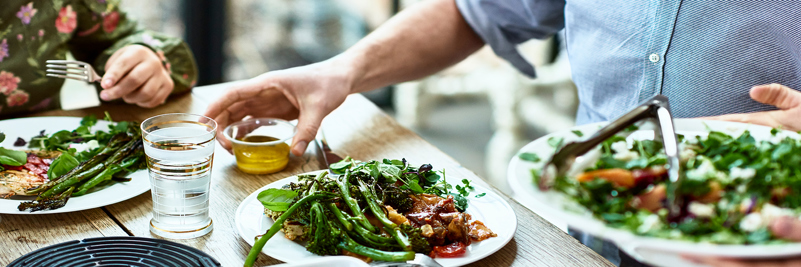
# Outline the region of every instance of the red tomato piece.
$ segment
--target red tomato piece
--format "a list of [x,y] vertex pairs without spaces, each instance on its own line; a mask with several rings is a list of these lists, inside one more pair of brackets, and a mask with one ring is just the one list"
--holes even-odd
[[448,245],[442,246],[434,246],[432,253],[436,257],[449,258],[460,257],[466,253],[466,245],[460,242],[456,242]]

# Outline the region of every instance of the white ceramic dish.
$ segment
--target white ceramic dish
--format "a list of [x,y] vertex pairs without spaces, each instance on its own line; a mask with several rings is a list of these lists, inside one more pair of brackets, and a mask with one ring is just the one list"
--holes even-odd
[[[77,197],[71,197],[65,206],[58,209],[33,212],[25,211],[21,212],[16,208],[20,203],[27,200],[9,199],[0,199],[0,214],[42,214],[63,213],[91,209],[113,204],[129,199],[149,191],[150,185],[147,170],[140,170],[127,176],[133,180],[126,182],[116,182],[106,187],[93,189],[85,195]],[[25,149],[25,147],[14,147],[13,144],[19,136],[27,141],[34,136],[38,135],[41,130],[45,130],[46,135],[62,130],[72,130],[80,126],[81,118],[73,117],[35,117],[31,118],[12,119],[0,121],[0,129],[7,137],[0,145],[8,149]],[[99,120],[93,129],[107,130],[108,121]]]
[[[517,156],[511,160],[508,171],[508,181],[514,191],[514,198],[547,214],[558,218],[567,223],[570,227],[614,242],[623,250],[640,261],[659,266],[698,266],[682,259],[680,255],[687,254],[710,256],[744,258],[768,258],[801,255],[801,243],[774,245],[717,245],[639,236],[625,230],[608,227],[600,220],[593,218],[590,212],[557,191],[540,191],[532,180],[531,169],[540,169],[555,151],[546,141],[551,137],[564,137],[567,142],[581,139],[571,131],[580,130],[585,138],[597,131],[604,123],[579,126],[547,135],[532,142],[520,149],[519,153],[528,152],[536,153],[543,161],[536,163],[520,160]],[[721,131],[736,136],[748,129],[756,140],[769,140],[771,128],[762,126],[720,121],[705,121],[693,119],[675,119],[674,124],[677,133],[688,135],[706,135],[710,130]],[[630,138],[642,139],[653,138],[653,131],[641,130],[632,134]],[[779,135],[799,138],[798,134],[783,130]]]
[[[436,261],[445,267],[466,265],[488,256],[500,249],[509,242],[514,235],[517,225],[516,216],[510,205],[498,195],[486,188],[474,184],[476,194],[486,192],[487,194],[479,199],[472,196],[468,197],[469,205],[466,212],[472,215],[473,219],[481,221],[498,236],[479,242],[474,242],[468,247],[467,255],[457,258],[437,258]],[[263,214],[263,206],[256,198],[259,192],[271,188],[280,188],[284,185],[297,181],[296,175],[274,182],[255,191],[241,202],[235,214],[235,221],[238,233],[251,247],[255,242],[255,237],[265,233],[272,225],[274,221]],[[266,243],[262,252],[276,259],[293,264],[320,257],[307,251],[304,246],[286,239],[280,231]],[[315,174],[320,171],[314,171],[306,174]]]

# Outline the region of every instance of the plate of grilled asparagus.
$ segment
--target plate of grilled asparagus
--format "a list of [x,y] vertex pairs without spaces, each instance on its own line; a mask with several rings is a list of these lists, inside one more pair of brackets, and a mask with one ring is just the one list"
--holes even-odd
[[106,206],[129,199],[148,191],[150,186],[138,123],[127,121],[114,122],[107,114],[103,120],[91,115],[83,118],[75,117],[40,117],[12,119],[0,121],[0,214],[38,214],[71,212]]

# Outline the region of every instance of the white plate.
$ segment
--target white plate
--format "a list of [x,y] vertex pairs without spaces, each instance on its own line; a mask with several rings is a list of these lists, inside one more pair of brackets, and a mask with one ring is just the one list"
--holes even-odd
[[[133,180],[126,182],[116,182],[100,190],[92,190],[85,195],[70,198],[65,206],[58,209],[33,212],[25,211],[21,212],[16,207],[26,200],[8,199],[0,199],[0,214],[41,214],[62,213],[85,210],[113,204],[129,199],[149,191],[150,185],[147,170],[140,170],[127,176]],[[61,130],[73,130],[80,126],[81,118],[73,117],[35,117],[31,118],[10,119],[0,121],[0,129],[7,137],[0,145],[8,149],[26,149],[26,147],[14,147],[13,143],[20,137],[28,141],[42,130],[48,135]],[[99,120],[92,130],[103,130],[107,132],[110,122]]]
[[[484,192],[488,193],[480,198],[468,197],[469,205],[466,212],[472,215],[473,220],[480,220],[498,236],[479,242],[474,242],[468,247],[467,255],[457,258],[436,258],[437,262],[444,266],[459,266],[471,263],[490,255],[498,250],[508,243],[514,235],[517,225],[516,216],[510,205],[498,195],[486,188],[476,185],[474,193],[478,194]],[[274,221],[263,214],[264,208],[257,198],[258,193],[269,188],[280,188],[284,185],[297,181],[297,176],[293,176],[274,182],[257,190],[242,201],[237,210],[235,220],[239,236],[252,246],[255,242],[255,237],[265,233],[272,225]],[[262,250],[262,252],[276,259],[289,263],[296,263],[313,258],[321,257],[306,251],[304,246],[286,239],[280,231],[268,241]],[[316,171],[305,174],[315,174],[321,171]]]
[[[555,190],[543,192],[532,182],[531,169],[540,169],[553,153],[555,149],[546,144],[549,137],[564,137],[566,142],[575,141],[580,138],[570,131],[577,130],[581,131],[586,139],[605,124],[599,123],[580,126],[547,135],[532,142],[520,149],[519,153],[528,152],[536,153],[543,160],[538,163],[527,162],[515,157],[511,160],[508,171],[508,181],[514,191],[514,199],[539,208],[543,211],[564,221],[572,228],[612,241],[637,260],[660,266],[697,266],[687,261],[683,261],[679,255],[683,254],[743,258],[764,258],[801,255],[801,243],[774,245],[720,245],[638,236],[628,231],[607,227],[603,221],[593,218],[590,212]],[[724,132],[736,136],[748,129],[756,140],[769,140],[771,128],[762,126],[720,121],[705,121],[693,119],[675,119],[674,124],[677,133],[688,135],[706,135],[711,130]],[[653,138],[653,131],[641,130],[629,136],[638,139]],[[788,131],[783,131],[778,135],[799,138],[798,134]]]

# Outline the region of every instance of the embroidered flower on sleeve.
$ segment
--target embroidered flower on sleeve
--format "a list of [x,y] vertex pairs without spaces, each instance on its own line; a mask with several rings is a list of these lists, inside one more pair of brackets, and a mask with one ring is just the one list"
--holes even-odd
[[19,106],[23,105],[28,102],[29,98],[29,94],[21,90],[15,90],[8,96],[7,97],[7,103],[9,107]]
[[18,85],[21,80],[20,78],[15,76],[12,72],[0,71],[0,93],[8,96],[9,95],[18,88]]
[[119,12],[115,11],[104,15],[103,28],[106,33],[110,33],[114,31],[118,25],[120,17]]
[[0,62],[2,62],[4,58],[8,57],[9,55],[9,50],[7,42],[7,39],[3,39],[1,43],[0,41]]
[[43,29],[40,29],[38,32],[38,36],[41,37],[43,37],[45,32]]
[[59,15],[55,22],[55,25],[58,31],[62,33],[72,33],[77,26],[77,16],[76,12],[72,9],[71,5],[67,5],[66,7],[62,7],[59,13]]
[[20,10],[16,14],[16,16],[20,19],[21,19],[22,23],[26,25],[30,24],[31,20],[32,17],[36,14],[37,10],[33,8],[33,2],[31,2],[26,5],[23,5]]

